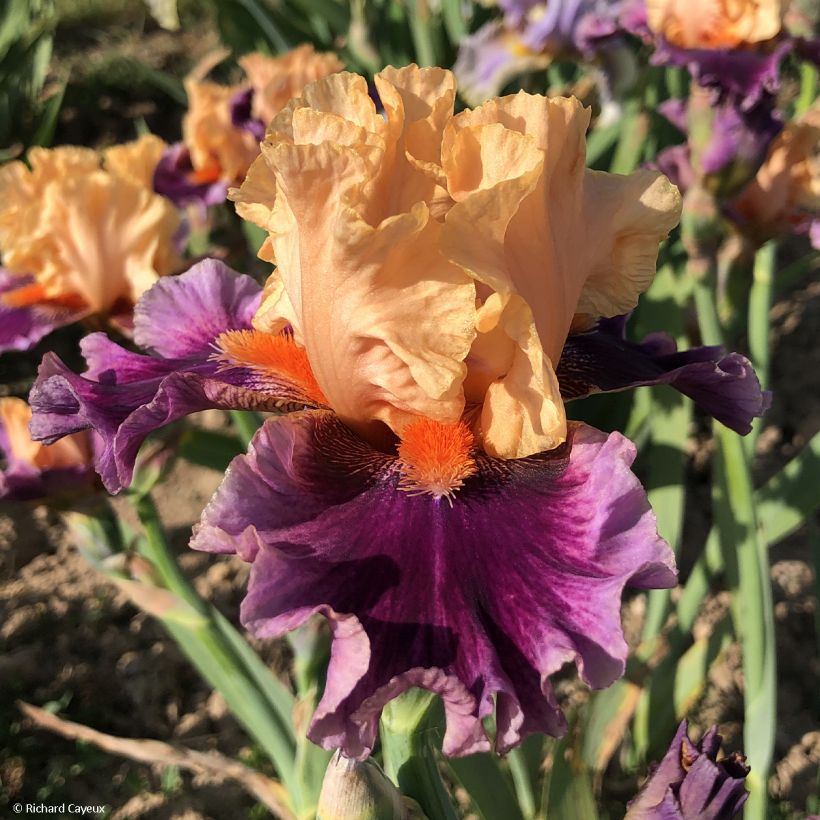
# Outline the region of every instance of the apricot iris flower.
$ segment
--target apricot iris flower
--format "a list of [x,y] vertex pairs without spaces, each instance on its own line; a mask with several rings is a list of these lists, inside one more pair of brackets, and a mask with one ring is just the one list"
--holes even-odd
[[161,276],[172,272],[178,263],[174,239],[180,223],[175,206],[152,190],[153,171],[165,146],[161,140],[149,135],[132,143],[111,147],[100,155],[89,149],[69,147],[30,150],[29,167],[19,160],[0,167],[0,246],[4,268],[0,278],[0,309],[5,314],[0,339],[0,350],[28,347],[54,327],[91,314],[127,317],[136,300]]
[[661,337],[637,345],[624,341],[618,316],[630,310],[653,278],[658,245],[679,218],[679,194],[660,173],[645,171],[623,177],[586,170],[583,143],[589,115],[575,100],[517,94],[453,116],[455,84],[449,71],[409,67],[376,75],[384,116],[378,114],[362,77],[339,73],[310,85],[275,117],[245,182],[231,193],[240,214],[269,232],[260,254],[278,266],[264,288],[210,260],[151,289],[135,311],[135,339],[149,354],[125,352],[98,333],[83,341],[89,371],[81,377],[47,355],[32,395],[34,436],[47,441],[92,426],[105,440],[96,465],[111,491],[128,484],[139,444],[152,429],[203,407],[252,407],[279,412],[259,429],[248,454],[235,459],[194,533],[193,548],[239,555],[253,565],[242,620],[258,636],[279,636],[319,612],[329,620],[334,640],[327,683],[309,733],[316,742],[358,758],[371,752],[382,706],[409,687],[420,686],[442,695],[447,716],[446,754],[467,754],[490,747],[481,721],[496,711],[496,749],[507,750],[532,731],[560,734],[566,727],[548,676],[573,660],[587,684],[604,687],[622,674],[627,650],[618,619],[623,586],[660,587],[675,584],[673,554],[659,537],[644,492],[630,468],[635,449],[625,438],[566,420],[563,398],[661,381],[673,383],[708,407],[732,406],[729,422],[742,429],[765,403],[749,363],[711,348],[680,354]]

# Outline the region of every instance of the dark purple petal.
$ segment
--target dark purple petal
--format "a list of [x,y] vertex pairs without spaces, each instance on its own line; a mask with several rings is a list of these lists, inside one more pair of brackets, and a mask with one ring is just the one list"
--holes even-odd
[[771,394],[762,390],[750,361],[736,352],[728,354],[720,347],[698,347],[679,352],[674,340],[665,333],[652,333],[637,344],[625,339],[626,316],[600,321],[594,330],[570,335],[565,344],[557,370],[562,396],[569,400],[600,392],[613,392],[639,386],[668,384],[693,400],[700,409],[740,434],[750,433],[752,419],[762,415],[769,407]]
[[239,91],[231,98],[230,103],[231,122],[236,127],[247,131],[253,135],[257,140],[262,141],[265,136],[265,124],[252,116],[252,108],[254,89],[250,87]]
[[[102,445],[95,455],[95,466],[109,492],[116,493],[130,484],[139,448],[150,433],[174,421],[205,408],[277,410],[289,402],[285,386],[276,395],[259,391],[256,386],[256,375],[240,368],[221,371],[218,362],[153,359],[132,354],[123,381],[117,382],[118,374],[114,369],[100,371],[101,382],[72,373],[55,354],[49,353],[44,358],[29,400],[33,411],[31,430],[33,439],[51,443],[68,434],[90,428],[100,434]],[[144,367],[142,379],[137,378],[140,362]],[[128,351],[120,351],[120,360],[128,359]]]
[[183,143],[177,143],[168,147],[163,153],[154,173],[153,186],[156,193],[166,197],[179,207],[198,205],[204,210],[207,206],[219,204],[225,201],[227,193],[227,184],[220,180],[205,182],[197,182],[188,149]]
[[46,305],[26,307],[14,307],[4,304],[2,294],[33,283],[33,277],[22,277],[13,275],[3,268],[0,268],[0,353],[15,350],[28,350],[53,330],[78,320],[85,314],[67,309]]
[[223,263],[214,259],[206,259],[196,264],[181,276],[161,278],[139,301],[134,310],[134,340],[140,346],[157,355],[168,358],[181,358],[210,354],[213,341],[221,332],[250,328],[252,318],[258,307],[261,296],[261,288],[251,277],[234,272]]
[[634,799],[629,803],[625,820],[725,820],[729,820],[739,814],[748,796],[744,783],[750,769],[741,755],[733,754],[719,761],[717,757],[722,739],[714,726],[696,746],[688,738],[688,724],[683,720],[662,762],[651,771],[648,779]]
[[790,42],[784,42],[771,51],[743,49],[718,50],[678,48],[659,38],[651,61],[657,65],[674,65],[687,68],[701,86],[718,89],[723,92],[735,95],[741,100],[740,108],[747,109],[758,103],[764,93],[775,94],[779,87],[779,65],[792,46]]
[[583,679],[593,687],[605,687],[623,673],[627,649],[620,626],[620,600],[624,586],[667,587],[676,583],[673,556],[659,536],[642,487],[629,469],[635,448],[619,434],[606,435],[581,424],[571,427],[571,442],[555,451],[512,462],[477,455],[478,474],[467,479],[452,501],[401,491],[398,459],[371,449],[330,413],[314,411],[268,420],[257,434],[247,455],[235,459],[195,531],[192,547],[215,552],[237,552],[252,564],[248,595],[241,609],[243,623],[258,636],[277,637],[319,612],[329,619],[334,638],[326,689],[308,734],[326,748],[340,747],[349,757],[366,757],[374,743],[382,706],[411,686],[421,686],[442,695],[447,716],[444,753],[460,756],[489,748],[481,723],[496,708],[496,748],[503,753],[532,731],[559,734],[567,728],[548,678],[567,662],[575,662]]

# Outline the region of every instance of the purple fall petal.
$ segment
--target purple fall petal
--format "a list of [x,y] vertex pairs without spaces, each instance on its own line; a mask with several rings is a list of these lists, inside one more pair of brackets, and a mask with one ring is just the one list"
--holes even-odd
[[33,283],[33,277],[22,277],[13,275],[0,267],[0,354],[14,350],[24,351],[30,349],[45,336],[54,330],[78,320],[84,314],[51,306],[12,307],[4,304],[2,294]]
[[308,734],[317,743],[362,758],[372,750],[383,705],[411,686],[421,686],[442,695],[447,716],[444,753],[467,755],[490,747],[480,722],[496,708],[497,749],[503,753],[531,732],[563,733],[567,725],[553,695],[548,676],[573,660],[590,686],[605,687],[623,673],[627,649],[620,626],[620,599],[624,586],[667,587],[675,584],[674,558],[659,536],[644,493],[630,468],[635,448],[619,434],[606,435],[583,425],[572,426],[570,443],[552,452],[512,462],[477,455],[478,474],[468,479],[452,501],[401,491],[397,458],[373,450],[328,412],[314,411],[268,420],[257,434],[247,455],[236,458],[194,532],[193,548],[224,553],[236,551],[252,564],[248,595],[242,606],[242,622],[258,636],[273,637],[291,630],[318,612],[329,619],[334,638],[326,689]]
[[654,769],[636,797],[629,803],[625,820],[729,820],[739,814],[748,797],[744,783],[749,770],[742,756],[732,755],[717,761],[721,738],[714,726],[699,743],[694,745],[688,738],[688,726],[685,719],[680,725],[665,757]]
[[726,50],[684,49],[673,46],[659,38],[651,61],[657,65],[672,65],[687,68],[701,86],[718,89],[722,92],[737,96],[741,101],[740,108],[746,110],[757,104],[765,93],[775,94],[779,86],[779,65],[792,46],[791,42],[784,42],[770,52],[738,49]]
[[720,347],[698,347],[678,352],[675,341],[665,333],[652,333],[637,344],[625,339],[626,315],[600,321],[592,331],[569,335],[556,371],[563,396],[566,401],[599,392],[613,392],[639,386],[668,384],[693,400],[700,409],[740,434],[750,433],[752,419],[762,415],[769,407],[771,394],[762,390],[750,361],[736,352],[728,354]]
[[177,143],[168,147],[164,152],[154,172],[153,185],[155,192],[166,197],[179,207],[197,204],[203,211],[209,206],[224,202],[227,194],[227,186],[223,181],[197,182],[193,175],[194,171],[188,148],[182,143]]

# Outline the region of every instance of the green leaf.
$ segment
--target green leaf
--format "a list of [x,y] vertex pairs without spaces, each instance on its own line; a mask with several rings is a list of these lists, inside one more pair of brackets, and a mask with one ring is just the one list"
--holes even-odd
[[502,770],[498,759],[487,754],[476,754],[465,757],[448,759],[446,764],[469,795],[475,812],[484,820],[525,820],[518,804],[509,778]]
[[578,818],[578,820],[597,820],[598,814],[589,773],[573,742],[574,732],[570,731],[565,737],[555,742],[552,750],[551,765],[546,777],[539,817],[545,820],[568,818]]
[[188,461],[220,472],[224,472],[231,460],[245,451],[242,444],[237,437],[213,431],[196,428],[187,428],[181,438],[178,449],[179,455]]

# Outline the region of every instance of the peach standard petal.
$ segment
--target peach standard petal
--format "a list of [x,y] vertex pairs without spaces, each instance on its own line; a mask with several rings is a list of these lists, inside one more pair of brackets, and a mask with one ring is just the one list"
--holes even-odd
[[[680,199],[677,190],[656,172],[640,172],[627,177],[596,173],[585,168],[585,133],[590,117],[577,100],[544,98],[520,92],[455,116],[444,135],[443,164],[454,205],[445,218],[444,252],[477,279],[480,300],[478,335],[467,361],[471,374],[466,382],[472,398],[479,383],[488,384],[478,432],[485,450],[501,457],[520,457],[558,446],[566,436],[566,423],[554,370],[576,313],[610,316],[632,309],[654,275],[658,244],[679,219]],[[491,331],[493,347],[482,337]]]
[[463,362],[475,334],[475,288],[470,278],[440,253],[441,224],[433,213],[443,193],[438,144],[454,98],[453,80],[448,72],[423,72],[414,67],[383,73],[378,80],[387,118],[378,115],[362,78],[338,73],[308,87],[302,97],[293,101],[272,121],[263,148],[263,159],[240,189],[230,192],[242,214],[268,229],[278,269],[269,283],[255,325],[272,333],[289,324],[305,347],[319,385],[340,417],[365,435],[375,434],[374,421],[384,422],[397,432],[420,415],[444,422],[457,422],[465,406],[461,384],[466,372]]
[[729,49],[770,40],[780,32],[785,3],[781,0],[647,0],[647,23],[653,32],[661,35],[674,46],[690,49]]
[[817,213],[820,208],[820,105],[816,104],[801,119],[788,124],[773,143],[766,159],[752,182],[747,185],[735,202],[735,209],[757,232],[760,239],[784,231],[788,232],[790,225]]
[[231,183],[241,181],[259,151],[258,142],[252,134],[233,125],[231,113],[231,99],[244,88],[240,85],[226,86],[189,77],[184,84],[188,99],[188,110],[183,119],[183,141],[189,149],[195,176],[200,181],[215,181],[221,179]]
[[512,459],[555,448],[566,438],[566,419],[554,370],[575,315],[611,316],[631,309],[653,276],[659,243],[679,218],[680,200],[677,190],[655,171],[623,177],[601,174],[585,169],[585,135],[590,115],[577,100],[552,99],[520,93],[453,116],[454,84],[450,71],[411,67],[386,69],[375,78],[385,115],[377,115],[363,79],[343,72],[310,85],[272,120],[262,151],[241,188],[230,191],[240,215],[265,228],[270,238],[259,254],[277,264],[254,322],[257,329],[273,333],[288,327],[305,347],[317,380],[331,405],[347,423],[366,433],[374,419],[386,423],[398,434],[419,414],[449,424],[466,409],[480,445],[491,455]]
[[103,162],[106,170],[138,186],[153,190],[153,181],[154,173],[167,144],[160,138],[152,134],[146,134],[138,139],[124,144],[111,146],[103,152]]
[[178,261],[173,239],[180,222],[174,206],[144,184],[157,143],[146,139],[110,150],[106,158],[112,171],[101,169],[99,155],[81,148],[35,149],[30,152],[31,170],[16,162],[0,170],[0,243],[5,267],[16,275],[32,275],[43,300],[64,303],[92,312],[107,312],[116,306],[132,304],[159,276],[172,272]]
[[267,125],[289,100],[301,93],[306,85],[329,75],[343,70],[343,65],[333,53],[317,53],[311,44],[304,44],[287,53],[276,57],[269,57],[260,53],[251,53],[240,58],[238,62],[245,72],[254,91],[252,103],[252,116]]

